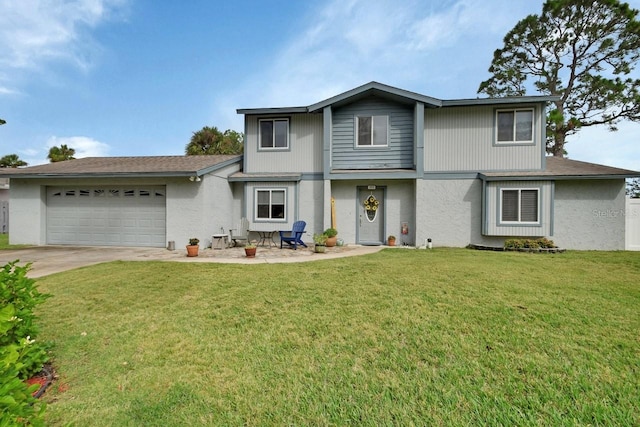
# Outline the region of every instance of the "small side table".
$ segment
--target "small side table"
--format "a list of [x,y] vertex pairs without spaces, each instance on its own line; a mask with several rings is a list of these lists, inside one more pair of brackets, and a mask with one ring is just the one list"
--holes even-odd
[[224,234],[220,233],[222,234],[216,234],[212,235],[212,249],[226,249],[229,245],[229,236],[228,234]]
[[259,235],[260,239],[260,241],[257,245],[264,247],[267,243],[269,248],[271,248],[271,244],[272,245],[277,248],[277,245],[273,238],[273,237],[276,232],[277,231],[256,231]]

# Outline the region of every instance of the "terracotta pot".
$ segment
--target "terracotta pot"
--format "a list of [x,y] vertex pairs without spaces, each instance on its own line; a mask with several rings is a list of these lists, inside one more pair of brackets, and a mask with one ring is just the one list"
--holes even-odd
[[253,248],[245,248],[245,254],[247,258],[254,258],[256,254],[257,248],[255,247]]
[[197,245],[188,245],[186,246],[187,252],[187,257],[194,257],[198,256],[199,250],[199,246]]
[[337,236],[332,236],[334,237],[328,237],[325,244],[327,248],[328,247],[332,247],[336,246],[337,242]]
[[396,239],[388,239],[388,246],[395,246],[396,244]]

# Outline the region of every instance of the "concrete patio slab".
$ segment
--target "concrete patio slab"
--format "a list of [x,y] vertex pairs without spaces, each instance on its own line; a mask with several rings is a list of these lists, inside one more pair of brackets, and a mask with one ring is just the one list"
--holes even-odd
[[377,252],[385,246],[369,246],[349,245],[340,247],[328,248],[325,254],[315,254],[312,248],[301,248],[297,250],[259,247],[255,258],[245,258],[244,248],[212,249],[201,249],[199,257],[186,257],[186,249],[179,249],[172,251],[162,248],[100,247],[52,246],[43,246],[20,249],[0,251],[0,263],[5,264],[19,259],[19,265],[32,264],[29,277],[35,278],[90,265],[120,260],[125,261],[149,261],[154,260],[184,262],[209,262],[247,264],[300,262],[332,259],[341,257],[362,255]]

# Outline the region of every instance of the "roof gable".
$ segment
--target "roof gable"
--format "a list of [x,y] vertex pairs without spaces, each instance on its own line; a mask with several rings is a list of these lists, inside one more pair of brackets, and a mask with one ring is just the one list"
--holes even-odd
[[428,108],[483,105],[495,105],[549,102],[560,98],[556,96],[533,96],[465,99],[443,100],[394,87],[377,82],[373,81],[314,104],[306,106],[275,108],[253,108],[236,110],[238,114],[271,115],[305,113],[316,113],[328,106],[338,107],[370,96],[379,97],[396,102],[407,104],[423,103]]

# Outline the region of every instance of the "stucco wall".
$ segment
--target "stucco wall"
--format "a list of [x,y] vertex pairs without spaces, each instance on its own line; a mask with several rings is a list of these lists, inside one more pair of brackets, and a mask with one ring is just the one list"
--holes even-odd
[[[339,237],[347,243],[355,243],[357,238],[357,230],[359,219],[357,194],[358,196],[358,187],[373,185],[386,188],[385,197],[385,237],[391,234],[397,236],[397,244],[414,244],[415,240],[414,232],[415,228],[415,206],[414,199],[415,189],[413,181],[405,180],[395,180],[389,181],[379,180],[369,180],[367,181],[332,181],[331,186],[331,194],[335,198],[337,229],[339,233]],[[409,234],[401,235],[401,225],[405,221],[409,228]]]
[[167,241],[175,241],[176,248],[183,248],[191,237],[197,237],[200,241],[200,246],[205,247],[211,245],[211,235],[223,232],[228,233],[230,228],[234,227],[240,219],[240,196],[235,185],[227,181],[226,177],[240,168],[235,164],[211,174],[202,176],[200,182],[191,182],[186,177],[174,178],[167,181]]
[[570,249],[599,250],[625,250],[625,187],[623,178],[615,180],[557,181],[555,187],[555,198],[554,209],[555,213],[554,232],[552,238],[557,245],[563,248]]
[[482,236],[482,185],[479,179],[460,179],[458,180],[418,180],[416,186],[417,213],[416,234],[417,246],[424,246],[426,238],[431,238],[434,247],[441,246],[464,247],[470,243],[479,244],[493,244],[502,245],[502,240],[494,238]]
[[16,179],[11,179],[11,200],[9,206],[9,215],[10,219],[9,228],[9,238],[10,244],[25,244],[42,245],[46,243],[45,228],[45,195],[44,186],[38,185],[34,185],[32,180]]

